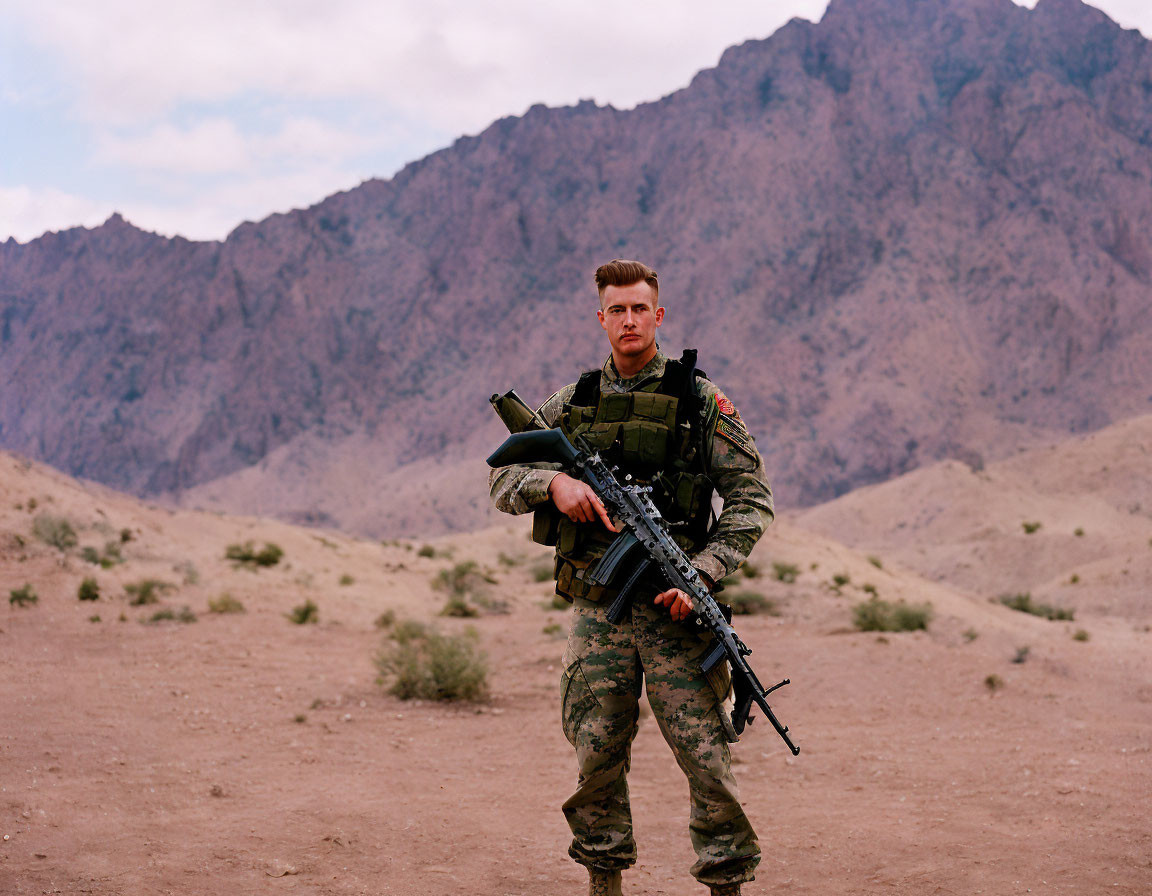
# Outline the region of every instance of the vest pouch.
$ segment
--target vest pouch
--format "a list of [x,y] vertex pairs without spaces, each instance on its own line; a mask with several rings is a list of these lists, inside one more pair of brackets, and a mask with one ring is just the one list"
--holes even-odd
[[575,562],[557,554],[556,565],[556,592],[571,603],[577,597],[593,603],[600,603],[608,592],[605,587],[591,584],[585,581],[584,577],[600,555],[599,554],[591,560]]
[[559,554],[574,555],[582,540],[579,526],[563,515],[558,522],[558,534],[556,545]]
[[631,394],[633,401],[632,417],[654,421],[670,429],[675,427],[678,404],[678,399],[659,393],[635,392]]
[[596,414],[597,421],[608,423],[618,423],[629,419],[632,415],[632,408],[634,395],[630,393],[603,393]]
[[687,519],[698,519],[702,513],[706,514],[711,501],[712,484],[704,477],[686,473],[682,473],[677,476],[674,494],[674,501],[677,507]]
[[620,443],[625,457],[633,458],[639,465],[657,468],[663,465],[668,452],[668,429],[657,423],[637,420],[628,422],[620,425]]
[[622,424],[618,423],[593,423],[580,433],[596,451],[606,452],[616,444],[619,437]]
[[534,543],[546,546],[556,546],[558,538],[560,521],[564,516],[553,506],[549,506],[538,509],[533,512],[533,518],[531,538]]

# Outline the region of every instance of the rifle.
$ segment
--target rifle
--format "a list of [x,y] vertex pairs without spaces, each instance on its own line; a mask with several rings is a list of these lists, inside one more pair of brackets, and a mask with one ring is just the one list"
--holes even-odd
[[765,690],[745,659],[752,652],[738,636],[691,561],[662,525],[662,515],[650,498],[651,487],[634,484],[621,485],[613,471],[583,438],[577,437],[575,447],[560,430],[546,429],[514,433],[486,460],[490,467],[537,462],[558,462],[593,488],[623,529],[587,576],[591,584],[607,586],[616,581],[618,571],[629,569],[625,561],[633,562],[607,614],[610,622],[619,623],[632,600],[635,589],[649,570],[655,568],[669,585],[690,595],[696,624],[707,628],[716,642],[700,664],[704,674],[726,659],[730,665],[734,690],[733,729],[740,735],[749,719],[752,703],[756,702],[793,754],[800,752],[788,735],[788,728],[779,722],[766,700],[767,695],[790,682],[788,678]]

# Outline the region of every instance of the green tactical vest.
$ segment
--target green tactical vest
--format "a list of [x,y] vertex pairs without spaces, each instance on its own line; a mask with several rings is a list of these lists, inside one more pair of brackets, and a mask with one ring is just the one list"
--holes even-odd
[[[652,499],[661,512],[673,537],[690,555],[702,548],[709,534],[713,485],[705,471],[699,434],[701,410],[695,383],[695,350],[679,361],[667,361],[664,376],[626,394],[599,391],[600,371],[590,371],[582,376],[571,400],[563,406],[557,425],[570,440],[581,435],[616,471],[617,479],[653,486]],[[561,515],[556,540],[556,591],[569,600],[579,597],[599,603],[611,589],[584,583],[583,576],[616,536],[598,523],[576,523]]]

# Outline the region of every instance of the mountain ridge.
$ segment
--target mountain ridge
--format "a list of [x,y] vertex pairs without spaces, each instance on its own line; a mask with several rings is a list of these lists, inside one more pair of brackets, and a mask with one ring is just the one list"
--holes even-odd
[[[211,497],[233,510],[225,484],[242,475],[268,494],[268,512],[349,520],[371,534],[476,524],[487,515],[477,460],[501,437],[483,399],[512,385],[539,400],[604,358],[589,279],[596,264],[617,254],[648,259],[659,270],[668,317],[661,342],[671,354],[690,344],[750,422],[783,505],[815,503],[944,457],[998,457],[1056,434],[1094,429],[1146,410],[1152,328],[1147,320],[1152,194],[1152,62],[1146,41],[1074,0],[1044,0],[1032,12],[1004,0],[902,4],[834,0],[818,25],[795,19],[769,37],[735,46],[681,90],[626,111],[587,102],[557,109],[537,106],[406,166],[391,181],[371,180],[310,207],[240,225],[219,244],[150,236],[117,217],[95,230],[0,245],[0,372],[11,385],[0,397],[0,444],[136,494]],[[417,469],[444,507],[430,517],[365,494],[364,485],[393,490]],[[346,465],[358,473],[334,492],[283,478]]]

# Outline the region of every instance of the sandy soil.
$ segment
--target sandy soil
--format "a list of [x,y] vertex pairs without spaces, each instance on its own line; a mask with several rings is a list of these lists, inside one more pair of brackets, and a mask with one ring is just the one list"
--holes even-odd
[[[549,608],[550,584],[532,581],[543,556],[520,524],[434,542],[440,556],[419,557],[419,544],[380,544],[268,521],[162,510],[0,455],[0,586],[34,585],[39,603],[0,611],[0,861],[0,892],[90,894],[308,893],[313,894],[555,894],[584,892],[584,873],[566,857],[567,830],[558,807],[574,785],[574,759],[559,727],[556,690],[566,613]],[[795,759],[761,719],[734,748],[741,791],[766,853],[751,893],[842,894],[1144,894],[1152,891],[1152,632],[1146,581],[1128,584],[1120,613],[1078,608],[1075,622],[1051,622],[994,605],[977,588],[924,575],[907,561],[834,541],[784,520],[753,555],[765,574],[742,583],[775,599],[781,615],[738,619],[762,680],[793,679],[772,702],[803,751]],[[478,706],[401,702],[379,685],[373,659],[385,636],[372,623],[386,609],[454,631],[473,625],[489,657],[492,699]],[[632,788],[641,861],[624,879],[629,894],[702,894],[688,874],[687,789],[649,715],[634,746]],[[510,607],[469,620],[435,618],[445,598],[430,585],[440,569],[476,558],[495,578],[486,598]],[[927,632],[879,635],[854,632],[851,611],[867,583],[883,597],[932,602],[937,614]],[[34,540],[31,520],[46,511],[74,520],[83,545],[101,545],[129,526],[123,564],[104,570]],[[130,607],[122,586],[149,576],[173,583],[160,606],[192,608],[198,621],[146,623],[156,606]],[[286,551],[281,565],[256,572],[231,568],[223,548],[247,539],[276,542]],[[207,602],[226,590],[244,603],[244,615],[208,614]],[[284,615],[308,598],[320,607],[317,625],[293,625]],[[771,561],[795,562],[801,573],[793,585],[771,579]],[[77,601],[76,586],[92,574],[104,595],[95,603]],[[1122,562],[1102,548],[1095,563]],[[896,512],[874,495],[877,512]]]

